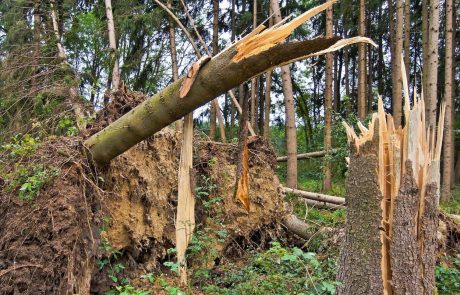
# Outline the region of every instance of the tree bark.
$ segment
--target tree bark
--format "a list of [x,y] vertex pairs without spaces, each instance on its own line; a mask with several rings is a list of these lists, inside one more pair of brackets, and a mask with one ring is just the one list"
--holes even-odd
[[[175,35],[175,28],[173,20],[169,17],[168,16],[169,26],[168,31],[169,29],[170,49],[171,61],[172,69],[173,81],[176,82],[179,78],[178,70],[177,55],[176,45],[175,40],[176,40]],[[175,123],[176,130],[181,131],[183,130],[183,122],[182,118],[178,120]],[[167,4],[168,8],[172,8],[171,4],[171,0],[168,0]],[[111,0],[107,0],[105,1],[109,1]]]
[[[311,152],[299,154],[297,156],[297,160],[307,159],[324,157],[324,156],[328,154],[329,153],[326,151],[317,151],[315,152]],[[280,162],[285,162],[287,161],[287,157],[285,156],[280,156],[282,157],[277,157],[277,161]],[[335,153],[339,150],[335,149],[332,149],[328,152],[330,153]]]
[[392,92],[393,112],[394,122],[396,128],[401,125],[402,111],[402,84],[401,67],[401,63],[403,48],[403,21],[404,5],[403,0],[397,0],[396,5],[396,29],[394,51],[394,55],[392,55],[393,64],[392,73]]
[[410,67],[411,63],[410,54],[410,44],[411,40],[410,38],[411,30],[410,9],[410,0],[405,0],[404,9],[404,60],[407,76],[407,80],[409,84],[410,78],[411,69]]
[[[213,26],[212,45],[213,55],[216,55],[218,52],[218,32],[219,10],[219,0],[213,0]],[[212,102],[210,105],[210,135],[211,140],[215,140],[216,138],[216,113],[217,111],[216,104]]]
[[[201,68],[189,92],[184,98],[180,98],[179,91],[184,79],[184,77],[162,90],[116,121],[100,132],[89,138],[85,143],[94,160],[102,163],[107,162],[116,156],[122,153],[140,141],[145,139],[164,127],[228,90],[233,88],[250,78],[270,68],[327,48],[337,42],[337,38],[328,39],[324,38],[317,38],[312,40],[279,44],[264,51],[250,56],[238,62],[232,61],[237,52],[237,48],[233,46],[212,59]],[[294,150],[293,158],[296,163],[296,154]]]
[[438,82],[437,84],[438,77],[437,73],[438,69],[438,53],[439,21],[439,0],[429,0],[430,5],[429,22],[429,32],[428,55],[427,92],[424,91],[425,100],[426,104],[426,109],[427,125],[432,127],[436,124],[437,104],[437,90]]
[[[290,69],[288,65],[281,66],[281,75],[283,83],[283,90],[285,105],[286,142],[286,146],[288,159],[287,162],[287,172],[286,183],[289,188],[297,188],[297,161],[296,157],[297,151],[297,144],[295,120],[295,108],[293,95]],[[274,22],[277,23],[281,21],[281,13],[278,0],[270,0],[271,8],[274,13]]]
[[450,192],[452,179],[452,168],[454,160],[454,149],[452,148],[454,135],[454,128],[453,109],[454,105],[453,92],[453,55],[454,51],[453,36],[453,0],[446,0],[446,21],[445,54],[445,87],[444,100],[446,104],[446,112],[444,138],[443,153],[443,170],[442,181],[443,179],[442,188],[442,195],[443,200],[448,200],[450,196]]
[[120,80],[119,65],[118,61],[117,46],[113,16],[111,0],[105,0],[105,4],[107,20],[108,33],[109,41],[110,53],[111,59],[113,63],[112,74],[112,91],[117,91],[119,86]]
[[[358,116],[362,121],[366,115],[366,55],[366,44],[360,44],[358,48],[358,57],[359,61],[358,66]],[[359,36],[365,36],[366,32],[365,31],[365,11],[366,7],[365,4],[365,0],[360,0],[359,5]]]
[[[331,149],[332,139],[332,131],[331,133],[332,125],[332,87],[333,87],[332,83],[333,76],[332,78],[333,56],[331,52],[326,55],[326,74],[325,89],[324,112],[325,119],[324,132],[324,148],[327,153]],[[331,164],[329,160],[325,157],[324,166],[323,191],[327,191],[331,189],[331,180],[332,176],[331,171]],[[328,38],[332,37],[333,15],[333,11],[331,7],[326,10],[326,37]]]
[[[425,102],[427,105],[427,92],[429,91],[428,82],[427,84],[429,65],[428,55],[429,47],[429,39],[430,41],[429,28],[429,0],[422,0],[422,92],[424,95]],[[426,105],[426,110],[428,110]]]

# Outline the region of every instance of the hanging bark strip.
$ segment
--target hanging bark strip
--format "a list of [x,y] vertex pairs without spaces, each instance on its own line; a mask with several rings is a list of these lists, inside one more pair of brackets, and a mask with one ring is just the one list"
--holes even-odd
[[[93,160],[100,163],[106,163],[139,142],[147,138],[171,123],[182,117],[213,99],[254,76],[264,72],[268,69],[283,64],[287,64],[296,60],[337,50],[353,42],[373,42],[366,38],[344,39],[319,37],[311,40],[276,43],[284,40],[271,28],[269,33],[265,33],[259,28],[212,58],[202,67],[186,97],[180,99],[179,91],[184,78],[178,80],[145,101],[103,130],[89,138],[85,143],[89,153]],[[309,11],[284,25],[289,27],[281,30],[286,38],[294,29],[302,24],[299,19],[306,20],[305,15],[314,16]],[[252,44],[259,42],[259,48],[255,50],[243,50],[242,48],[251,49],[245,45],[246,41]],[[327,2],[328,5],[321,5],[321,9],[325,9],[334,2]],[[275,40],[271,39],[272,33],[276,36]],[[264,38],[259,38],[259,34],[263,34]],[[238,54],[238,61],[233,60]]]
[[436,259],[439,189],[440,177],[439,164],[443,134],[445,107],[442,103],[437,130],[427,127],[425,120],[425,108],[423,99],[414,99],[414,106],[410,107],[407,81],[403,61],[401,61],[404,96],[404,114],[406,126],[395,130],[395,123],[391,115],[385,114],[381,97],[378,103],[378,113],[374,114],[369,127],[357,124],[362,134],[358,137],[351,126],[345,124],[351,152],[347,185],[347,216],[346,235],[341,254],[338,279],[342,282],[336,294],[433,294],[435,286],[434,273]]
[[239,140],[238,147],[238,153],[236,173],[235,197],[241,201],[248,212],[249,213],[250,208],[249,191],[248,150],[248,123],[248,114],[249,110],[248,103],[248,89],[247,85],[244,85],[244,90],[242,110],[242,120],[240,126]]

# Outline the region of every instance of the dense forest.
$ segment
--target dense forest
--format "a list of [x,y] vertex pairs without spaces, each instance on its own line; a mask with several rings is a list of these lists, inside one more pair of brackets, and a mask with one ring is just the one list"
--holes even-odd
[[103,0],[1,0],[0,13],[0,294],[460,294],[460,149],[460,117],[460,30],[459,3],[452,0],[322,0],[194,0]]

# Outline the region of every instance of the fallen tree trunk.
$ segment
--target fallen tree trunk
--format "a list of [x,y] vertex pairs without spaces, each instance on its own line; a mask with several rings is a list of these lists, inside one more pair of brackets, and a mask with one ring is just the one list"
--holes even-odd
[[312,237],[311,236],[308,232],[309,227],[306,223],[301,220],[296,216],[292,214],[288,215],[286,215],[282,220],[281,224],[287,228],[287,230],[306,240],[310,239]]
[[312,9],[289,22],[275,26],[263,32],[264,27],[260,26],[248,35],[211,59],[202,67],[185,95],[178,94],[185,79],[181,78],[176,82],[171,84],[101,131],[87,139],[84,144],[93,160],[100,163],[106,163],[126,150],[197,108],[254,76],[274,67],[286,64],[315,55],[323,54],[357,42],[373,42],[366,38],[358,37],[350,39],[328,38],[319,37],[311,40],[282,43],[294,29],[313,16],[330,6],[336,1],[331,1]]
[[[297,154],[297,160],[308,159],[315,158],[319,158],[323,157],[328,153],[325,151],[314,151],[316,152],[312,152]],[[277,161],[280,162],[286,162],[287,160],[287,156],[279,156],[281,157],[277,157]],[[332,154],[336,153],[339,150],[335,149],[333,149],[329,152]]]
[[287,193],[291,193],[299,196],[306,199],[317,201],[320,203],[325,203],[337,205],[341,205],[341,206],[345,205],[345,199],[340,197],[333,196],[317,193],[304,191],[296,189],[293,189],[285,187],[281,187],[281,192],[285,194]]
[[313,40],[280,44],[256,55],[250,56],[237,63],[232,61],[237,52],[236,47],[232,47],[209,61],[200,71],[187,95],[183,98],[179,98],[179,90],[183,82],[184,78],[170,85],[116,121],[100,132],[94,135],[84,142],[95,162],[105,163],[156,132],[230,89],[234,88],[246,80],[272,67],[309,54],[326,49],[337,42],[338,38],[318,38]]

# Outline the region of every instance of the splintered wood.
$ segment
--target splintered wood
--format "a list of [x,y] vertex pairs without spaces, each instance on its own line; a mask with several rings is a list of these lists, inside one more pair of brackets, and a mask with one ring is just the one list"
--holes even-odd
[[[423,98],[415,99],[411,109],[409,100],[407,82],[403,80],[405,95],[405,127],[395,128],[392,116],[385,113],[382,98],[378,102],[378,112],[373,115],[368,127],[358,122],[360,136],[357,135],[352,127],[344,123],[351,151],[347,184],[347,201],[348,217],[346,229],[346,237],[341,255],[339,277],[343,284],[338,290],[338,294],[433,294],[435,288],[434,273],[436,250],[437,207],[439,198],[440,171],[440,161],[444,122],[445,106],[441,105],[437,128],[429,128],[425,123],[425,108]],[[368,271],[372,267],[379,270],[379,275],[362,276],[363,271]],[[379,236],[379,249],[372,248],[372,234]],[[362,259],[364,251],[369,258],[364,265],[358,265],[356,261]],[[376,209],[380,212],[377,220],[369,218]],[[369,193],[376,183],[379,193]],[[380,262],[376,264],[372,259],[378,255]],[[375,231],[375,222],[378,222],[379,230]],[[376,173],[374,178],[371,170],[375,168]],[[362,182],[363,176],[367,179],[366,183]],[[363,210],[369,211],[365,213],[356,213]],[[363,241],[365,236],[369,242]],[[368,171],[364,176],[362,171]]]
[[183,138],[179,167],[178,182],[178,199],[176,223],[176,242],[177,260],[179,265],[180,281],[183,286],[187,286],[187,275],[186,250],[191,240],[195,225],[195,199],[192,192],[192,180],[191,173],[193,161],[193,112],[184,117]]

